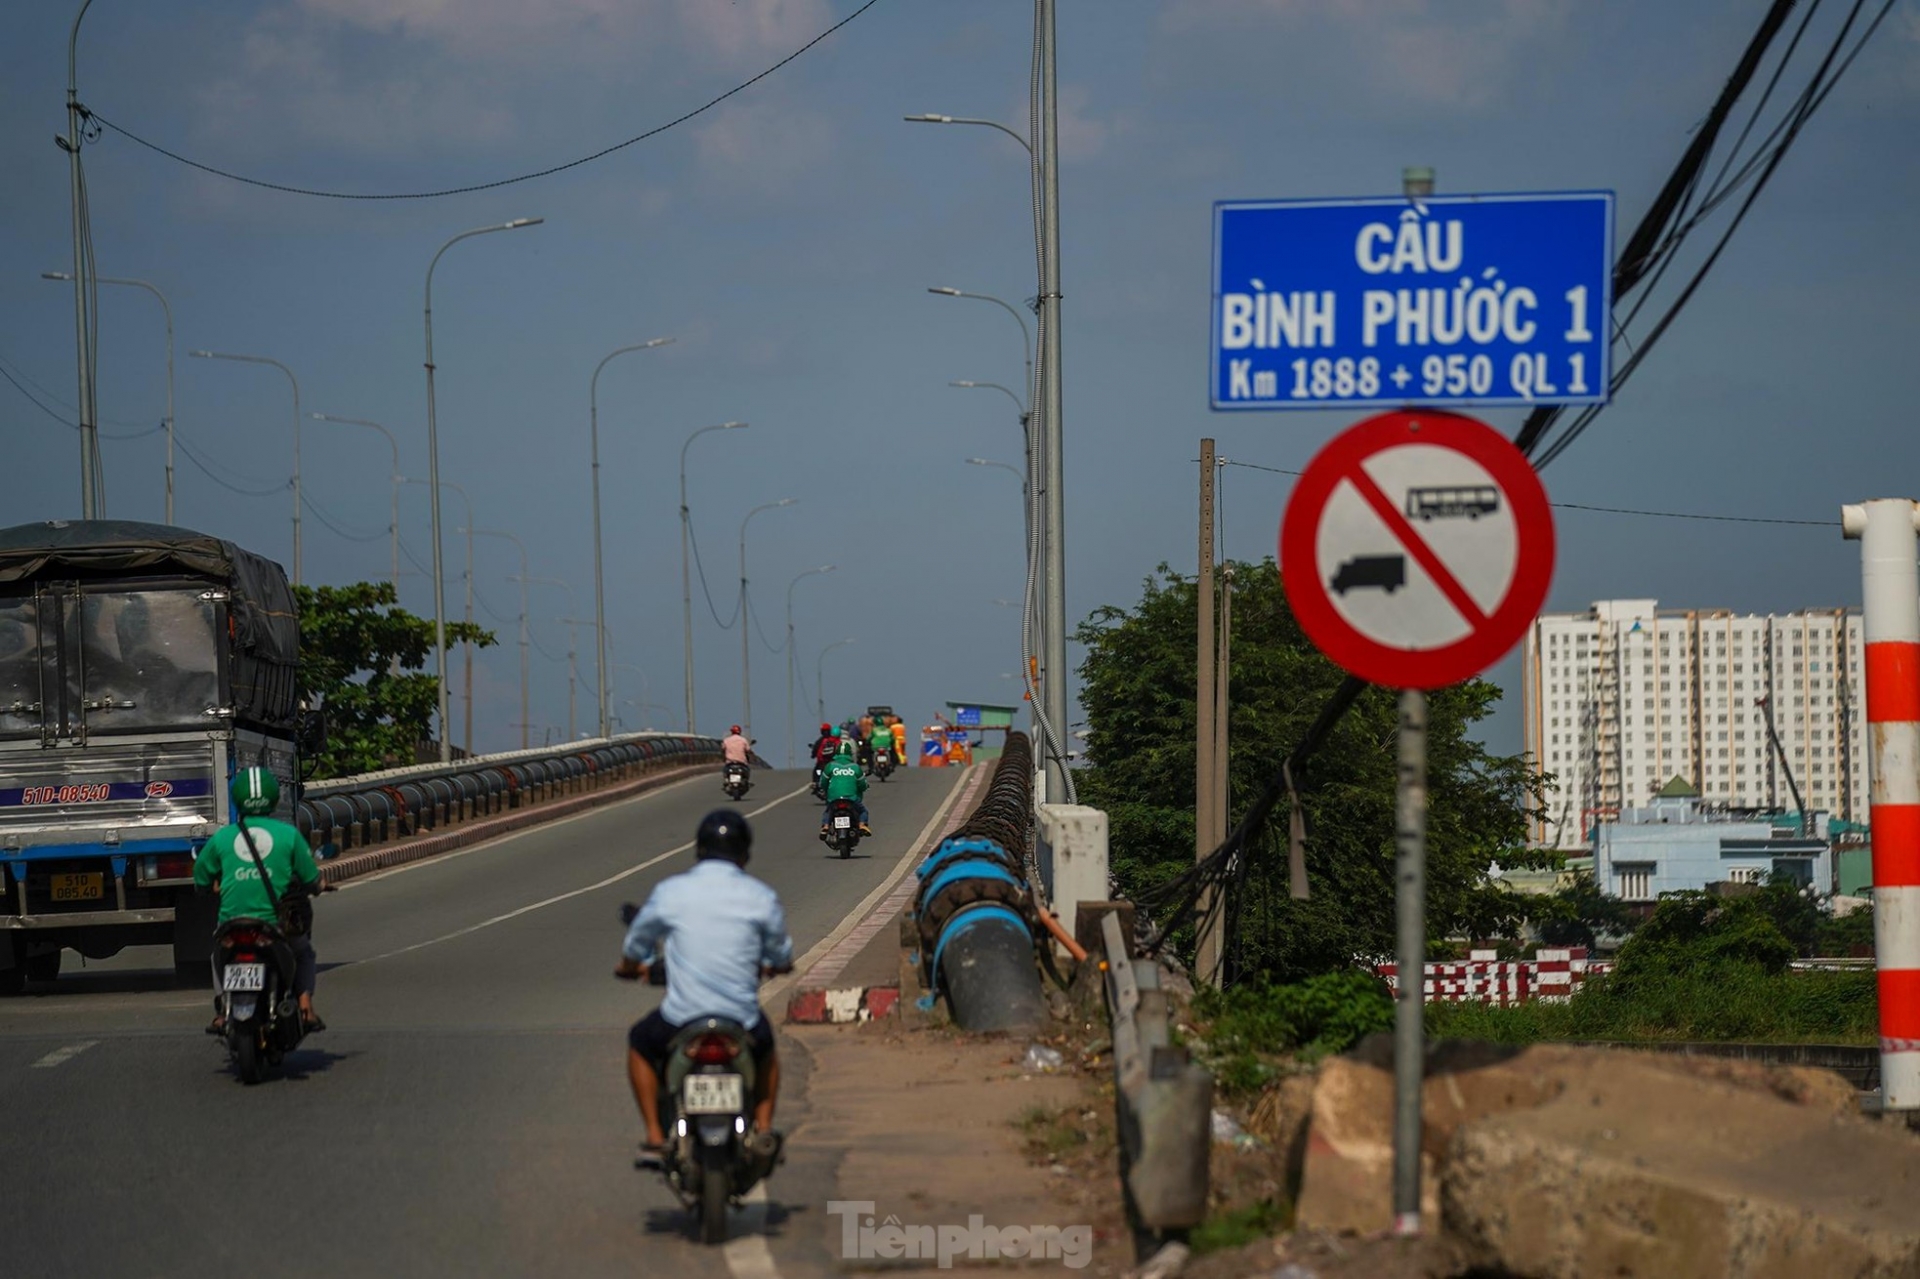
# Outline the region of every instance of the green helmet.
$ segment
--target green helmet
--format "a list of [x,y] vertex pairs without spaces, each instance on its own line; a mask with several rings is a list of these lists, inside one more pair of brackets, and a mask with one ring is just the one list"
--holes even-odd
[[260,767],[251,767],[237,772],[230,783],[230,796],[236,812],[249,816],[267,816],[277,808],[279,793],[278,781],[270,770]]
[[851,739],[847,738],[842,738],[836,754],[842,756],[852,756],[854,752],[854,745]]

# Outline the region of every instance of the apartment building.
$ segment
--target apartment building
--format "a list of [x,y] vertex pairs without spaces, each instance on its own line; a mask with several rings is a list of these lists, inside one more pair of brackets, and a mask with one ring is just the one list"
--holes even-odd
[[[1523,703],[1525,750],[1555,780],[1546,817],[1533,825],[1536,844],[1569,850],[1589,847],[1595,823],[1648,803],[1676,776],[1689,784],[1707,806],[1733,810],[1792,809],[1794,783],[1805,806],[1848,820],[1866,820],[1868,787],[1862,677],[1863,635],[1858,610],[1842,609],[1759,615],[1717,610],[1659,609],[1654,599],[1598,601],[1585,613],[1542,614],[1523,641]],[[1768,741],[1767,705],[1781,743],[1777,752]]]

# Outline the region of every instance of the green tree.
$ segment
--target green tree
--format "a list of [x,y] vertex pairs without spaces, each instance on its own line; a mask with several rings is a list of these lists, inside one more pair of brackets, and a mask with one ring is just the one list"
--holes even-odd
[[1553,947],[1583,946],[1591,950],[1600,934],[1618,937],[1631,931],[1636,923],[1632,911],[1623,901],[1600,890],[1591,872],[1583,871],[1575,875],[1572,882],[1550,894],[1528,897],[1523,907],[1527,921],[1537,929],[1543,944]]
[[[1102,607],[1077,633],[1088,654],[1080,670],[1089,731],[1081,794],[1110,815],[1114,872],[1130,896],[1164,883],[1193,864],[1197,584],[1162,565],[1134,608]],[[1252,853],[1235,948],[1242,973],[1287,982],[1392,953],[1394,932],[1393,848],[1397,713],[1395,693],[1376,687],[1361,696],[1297,780],[1308,821],[1308,867],[1313,900],[1298,903],[1287,896],[1285,801]],[[1528,816],[1541,808],[1544,779],[1517,756],[1494,756],[1467,734],[1501,695],[1495,686],[1476,679],[1429,695],[1428,919],[1430,935],[1493,936],[1511,931],[1524,909],[1521,899],[1486,880],[1489,866],[1542,864],[1524,845]],[[1230,787],[1232,816],[1238,821],[1344,677],[1304,636],[1288,607],[1274,562],[1234,564]]]
[[[417,744],[429,739],[439,693],[438,678],[423,669],[433,649],[434,623],[400,608],[392,584],[365,582],[344,586],[295,586],[300,625],[300,673],[304,690],[320,698],[327,724],[327,743],[315,777],[342,776],[413,763]],[[493,633],[462,621],[447,625],[448,645],[466,640],[484,648],[496,642]]]

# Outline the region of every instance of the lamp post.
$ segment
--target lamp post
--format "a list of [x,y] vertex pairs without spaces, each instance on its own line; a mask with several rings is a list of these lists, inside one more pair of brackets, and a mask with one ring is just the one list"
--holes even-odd
[[104,516],[98,449],[98,427],[95,400],[96,353],[94,343],[97,318],[93,313],[95,299],[90,278],[92,259],[90,223],[80,151],[85,137],[84,111],[77,97],[77,40],[81,23],[92,0],[83,0],[71,26],[68,51],[67,114],[68,128],[66,138],[55,137],[56,144],[68,154],[72,229],[78,395],[77,421],[80,439],[82,483],[82,519],[92,520]]
[[[1027,396],[1033,393],[1033,369],[1031,349],[1031,336],[1025,319],[1014,306],[995,296],[965,291],[949,287],[930,287],[927,291],[933,294],[950,297],[989,301],[1002,308],[1015,318],[1021,329],[1023,341],[1023,356],[1026,378]],[[1024,418],[1025,405],[1022,401],[1021,407]]]
[[[436,642],[441,654],[438,673],[442,684],[441,706],[442,710],[441,731],[444,739],[441,744],[443,758],[451,759],[449,695],[445,687],[445,642],[443,625],[436,625]],[[465,528],[472,528],[473,512],[470,498],[463,486],[455,482],[442,480],[432,482],[403,478],[402,483],[427,484],[434,495],[434,507],[438,506],[438,491],[441,487],[452,489],[461,496],[466,513]],[[463,749],[471,753],[471,692],[472,648],[471,639],[462,642],[465,656],[466,720]],[[469,627],[473,622],[473,571],[472,538],[469,533],[466,539],[465,607],[464,616]],[[435,573],[437,603],[442,594],[438,564],[436,560]]]
[[687,437],[680,454],[680,524],[683,576],[684,673],[686,728],[689,733],[695,731],[694,671],[692,653],[692,620],[690,589],[689,536],[689,509],[687,500],[686,463],[688,448],[695,439],[707,432],[747,428],[748,423],[734,421],[699,428]]
[[[309,416],[315,420],[360,426],[376,430],[386,437],[392,453],[390,529],[391,543],[391,579],[397,602],[400,555],[398,531],[399,511],[399,491],[402,480],[397,442],[392,432],[379,423],[369,420],[335,416],[313,411]],[[171,463],[169,469],[169,499],[171,496]]]
[[751,626],[748,614],[748,583],[746,563],[746,528],[753,516],[763,511],[794,505],[798,499],[786,498],[751,509],[742,520],[739,539],[740,575],[739,617],[742,636],[743,731],[751,739],[750,653]]
[[843,646],[856,643],[854,636],[826,645],[821,652],[816,664],[816,692],[818,699],[818,713],[823,723],[827,721],[825,696],[824,695],[823,670],[824,658],[827,653]]
[[[174,524],[174,345],[171,312],[167,299],[155,285],[136,279],[93,276],[93,283],[136,287],[151,293],[159,302],[163,311],[166,335],[166,405],[165,428],[167,439],[165,470],[165,523]],[[72,272],[42,272],[42,279],[69,282],[76,278]]]
[[653,349],[672,343],[676,339],[665,337],[618,348],[599,361],[590,380],[590,424],[595,591],[596,653],[599,694],[599,734],[603,739],[610,735],[604,595],[597,417],[597,378],[608,362],[622,354]]
[[1033,395],[1041,429],[1032,446],[1032,496],[1041,560],[1036,586],[1043,600],[1038,629],[1045,678],[1035,702],[1036,717],[1042,728],[1041,763],[1048,779],[1045,799],[1060,803],[1074,796],[1061,736],[1066,718],[1064,547],[1062,522],[1060,304],[1058,186],[1058,140],[1054,0],[1035,0],[1038,55],[1034,66],[1039,136],[1031,141],[996,121],[931,113],[905,117],[909,122],[976,125],[995,129],[1019,142],[1028,153],[1035,222],[1035,245],[1039,271],[1036,309],[1040,322],[1040,360]]
[[793,617],[793,591],[798,582],[808,576],[830,573],[836,570],[837,565],[826,565],[804,571],[794,577],[789,585],[786,598],[787,705],[788,768],[796,766],[794,695],[795,673],[795,629]]
[[521,559],[519,632],[520,664],[522,749],[528,749],[530,744],[529,688],[530,658],[529,652],[528,587],[529,562],[526,546],[518,536],[508,531],[488,529],[470,529],[470,534],[497,537],[512,541],[519,550]]
[[192,357],[216,359],[268,365],[279,369],[289,380],[293,393],[293,469],[292,478],[293,500],[293,583],[297,588],[302,582],[302,517],[300,399],[297,381],[292,371],[284,364],[272,358],[199,350],[189,352]]
[[568,681],[568,740],[574,739],[576,727],[577,643],[577,625],[575,599],[570,583],[562,579],[551,577],[526,577],[526,581],[539,584],[558,586],[567,593],[569,616],[558,619],[569,628]]
[[544,218],[519,218],[509,222],[476,228],[455,235],[444,243],[431,260],[425,278],[424,320],[430,498],[431,504],[433,582],[435,615],[435,644],[439,694],[438,709],[441,727],[439,754],[442,763],[452,759],[449,729],[449,693],[446,676],[446,654],[437,437],[434,385],[435,363],[433,353],[431,318],[431,290],[434,271],[441,256],[457,242],[478,235],[539,225]]

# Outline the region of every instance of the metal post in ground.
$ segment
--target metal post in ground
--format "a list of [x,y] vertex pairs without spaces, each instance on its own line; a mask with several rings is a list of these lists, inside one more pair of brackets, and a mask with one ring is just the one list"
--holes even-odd
[[[1218,846],[1223,832],[1216,829],[1215,784],[1215,716],[1218,710],[1215,687],[1216,649],[1215,637],[1214,526],[1215,441],[1209,437],[1200,441],[1199,561],[1197,595],[1196,707],[1195,862],[1202,861]],[[1196,950],[1195,973],[1202,981],[1217,985],[1219,974],[1219,938],[1212,910],[1211,892],[1196,904],[1196,918],[1202,922]]]
[[1866,712],[1869,729],[1869,789],[1882,1103],[1886,1111],[1920,1110],[1920,581],[1916,577],[1916,529],[1920,527],[1920,505],[1909,499],[1882,499],[1842,507],[1843,534],[1862,543]]
[[1425,850],[1427,806],[1427,697],[1421,690],[1401,692],[1396,803],[1396,964],[1393,1177],[1395,1234],[1406,1238],[1420,1234],[1421,1168],[1421,1095],[1424,1062]]

